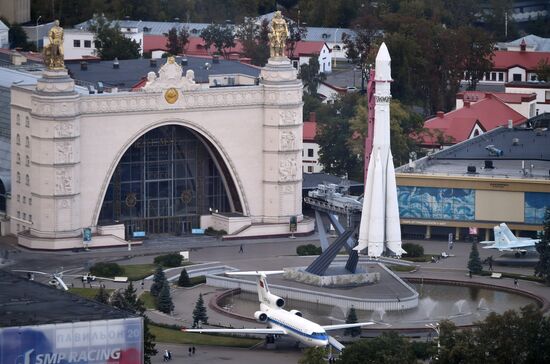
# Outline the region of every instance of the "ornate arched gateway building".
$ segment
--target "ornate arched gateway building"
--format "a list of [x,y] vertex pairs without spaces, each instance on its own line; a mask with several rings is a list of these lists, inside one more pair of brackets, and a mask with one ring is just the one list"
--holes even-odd
[[180,66],[172,60],[162,67],[158,75],[150,73],[145,87],[137,92],[90,94],[79,89],[64,71],[46,71],[36,86],[13,86],[12,94],[12,190],[10,231],[17,234],[20,245],[40,249],[63,249],[82,246],[82,230],[91,227],[93,234],[91,246],[121,245],[133,232],[185,234],[196,228],[212,227],[234,236],[259,236],[287,234],[290,217],[298,216],[298,233],[313,230],[312,222],[301,218],[302,86],[288,60],[271,60],[261,71],[260,81],[241,75],[211,76],[209,85],[195,84],[191,70],[184,75]]

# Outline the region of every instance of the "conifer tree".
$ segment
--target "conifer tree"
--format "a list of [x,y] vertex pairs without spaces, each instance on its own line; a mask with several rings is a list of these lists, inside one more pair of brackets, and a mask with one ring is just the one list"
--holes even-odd
[[196,303],[195,307],[193,311],[193,327],[197,327],[197,326],[200,320],[201,323],[208,323],[208,319],[206,307],[204,305],[204,301],[201,293]]
[[153,283],[150,289],[150,293],[155,297],[157,297],[158,296],[166,278],[161,266],[157,265],[154,275],[153,279]]
[[156,346],[155,341],[156,337],[150,332],[149,327],[149,318],[143,314],[144,333],[143,331],[144,351],[144,364],[151,364],[151,357],[155,356],[159,351],[154,347]]
[[119,309],[131,312],[133,312],[124,295],[121,291],[115,291],[111,297],[110,302],[111,306],[115,307]]
[[178,286],[183,287],[189,287],[192,285],[188,274],[185,268],[181,271],[178,281]]
[[174,306],[170,293],[169,284],[167,280],[166,280],[159,294],[157,301],[157,309],[162,312],[169,314],[174,310]]
[[101,303],[108,304],[109,302],[109,295],[105,288],[102,286],[100,286],[100,288],[98,292],[94,298],[97,301]]
[[[350,324],[359,322],[358,321],[356,311],[354,307],[351,307],[348,313],[346,320],[346,324]],[[349,327],[351,328],[346,328],[344,332],[344,335],[350,335],[354,337],[360,335],[361,331],[361,327]]]
[[536,249],[539,254],[539,260],[535,267],[535,275],[545,280],[546,285],[550,285],[550,208],[547,208],[545,214],[544,225],[544,229],[542,234],[540,237],[540,242],[536,244]]
[[471,252],[470,252],[468,264],[468,269],[474,274],[478,274],[482,272],[483,267],[480,259],[478,250],[477,246],[477,242],[474,241],[472,244]]
[[126,289],[124,290],[123,295],[125,299],[127,302],[129,309],[130,309],[134,312],[140,315],[144,315],[142,314],[146,311],[143,301],[138,298],[136,292],[138,291],[134,288],[132,280],[130,282]]

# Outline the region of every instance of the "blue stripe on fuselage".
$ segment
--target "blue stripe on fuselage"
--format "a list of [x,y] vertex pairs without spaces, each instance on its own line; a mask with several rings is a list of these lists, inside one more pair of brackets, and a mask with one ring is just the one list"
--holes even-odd
[[326,333],[318,333],[308,334],[304,332],[298,330],[294,328],[289,326],[286,324],[276,320],[268,316],[268,321],[270,321],[276,324],[294,332],[302,336],[318,340],[328,340],[328,337]]

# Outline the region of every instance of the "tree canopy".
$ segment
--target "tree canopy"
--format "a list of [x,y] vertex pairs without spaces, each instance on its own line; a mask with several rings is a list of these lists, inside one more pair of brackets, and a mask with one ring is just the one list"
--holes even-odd
[[213,45],[215,48],[218,54],[223,55],[226,59],[228,56],[226,50],[236,46],[235,39],[232,26],[215,24],[212,24],[207,27],[201,31],[200,35],[203,39],[205,44],[205,48],[208,49]]
[[112,60],[116,58],[121,59],[134,59],[140,57],[140,45],[135,41],[124,36],[120,30],[118,24],[112,25],[104,16],[95,16],[89,29],[96,34],[94,41],[98,56],[103,60]]

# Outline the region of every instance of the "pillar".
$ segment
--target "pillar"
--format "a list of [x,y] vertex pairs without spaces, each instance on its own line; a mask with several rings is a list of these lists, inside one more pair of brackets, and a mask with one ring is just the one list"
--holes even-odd
[[425,240],[426,239],[430,239],[431,237],[431,226],[427,225],[429,226],[426,226]]
[[483,240],[488,241],[490,240],[490,229],[486,228],[485,231],[485,239]]
[[460,227],[456,227],[455,230],[455,241],[459,241],[460,239]]
[[302,90],[301,81],[297,79],[297,72],[286,57],[270,58],[267,65],[261,70],[261,83],[264,88],[264,150],[263,154],[264,166],[264,184],[263,194],[264,202],[263,223],[289,223],[290,216],[297,216],[299,222],[303,219],[301,208],[302,164]]

